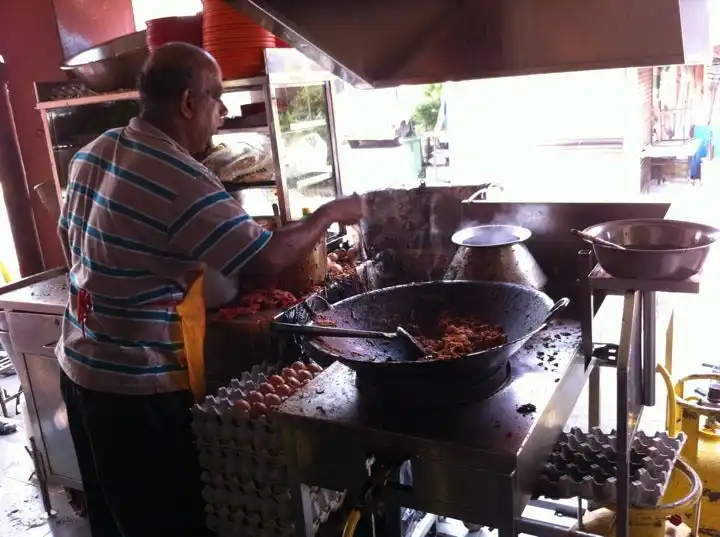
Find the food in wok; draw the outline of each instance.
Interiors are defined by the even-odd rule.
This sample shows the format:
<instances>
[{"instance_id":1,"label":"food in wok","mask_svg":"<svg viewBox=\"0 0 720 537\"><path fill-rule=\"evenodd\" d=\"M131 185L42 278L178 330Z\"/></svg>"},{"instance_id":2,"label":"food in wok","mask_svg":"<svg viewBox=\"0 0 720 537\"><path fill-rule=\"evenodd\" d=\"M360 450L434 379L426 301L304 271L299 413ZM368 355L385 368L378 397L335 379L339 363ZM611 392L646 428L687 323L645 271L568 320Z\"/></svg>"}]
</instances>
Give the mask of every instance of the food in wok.
<instances>
[{"instance_id":1,"label":"food in wok","mask_svg":"<svg viewBox=\"0 0 720 537\"><path fill-rule=\"evenodd\" d=\"M415 325L409 327L410 332L427 352L426 360L444 360L458 358L470 354L483 351L507 343L507 338L501 326L487 324L479 319L471 317L454 315L444 312L439 317L438 322L431 327L422 328Z\"/></svg>"}]
</instances>

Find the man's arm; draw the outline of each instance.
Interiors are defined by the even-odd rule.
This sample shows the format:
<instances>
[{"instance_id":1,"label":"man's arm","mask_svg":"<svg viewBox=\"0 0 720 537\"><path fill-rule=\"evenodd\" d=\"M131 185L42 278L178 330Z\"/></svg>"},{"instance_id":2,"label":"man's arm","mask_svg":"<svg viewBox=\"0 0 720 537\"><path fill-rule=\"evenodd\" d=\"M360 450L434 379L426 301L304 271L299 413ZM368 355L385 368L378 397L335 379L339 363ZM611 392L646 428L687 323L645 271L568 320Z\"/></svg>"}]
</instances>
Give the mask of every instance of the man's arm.
<instances>
[{"instance_id":1,"label":"man's arm","mask_svg":"<svg viewBox=\"0 0 720 537\"><path fill-rule=\"evenodd\" d=\"M333 201L321 207L311 215L302 221L294 223L275 231L268 245L257 255L252 264L253 268L264 269L275 275L288 266L296 265L304 260L318 243L325 238L327 230L331 225L337 222L344 224L354 224L362 218L365 209L363 200L356 196Z\"/></svg>"},{"instance_id":2,"label":"man's arm","mask_svg":"<svg viewBox=\"0 0 720 537\"><path fill-rule=\"evenodd\" d=\"M184 189L176 211L177 215L169 230L170 242L176 249L222 273L226 277L235 277L251 261L254 271L270 274L277 274L287 267L298 263L308 255L334 222L353 223L361 218L363 210L362 200L357 197L345 198L323 206L306 220L271 233L255 222L244 212L240 203L209 179L199 178Z\"/></svg>"}]
</instances>

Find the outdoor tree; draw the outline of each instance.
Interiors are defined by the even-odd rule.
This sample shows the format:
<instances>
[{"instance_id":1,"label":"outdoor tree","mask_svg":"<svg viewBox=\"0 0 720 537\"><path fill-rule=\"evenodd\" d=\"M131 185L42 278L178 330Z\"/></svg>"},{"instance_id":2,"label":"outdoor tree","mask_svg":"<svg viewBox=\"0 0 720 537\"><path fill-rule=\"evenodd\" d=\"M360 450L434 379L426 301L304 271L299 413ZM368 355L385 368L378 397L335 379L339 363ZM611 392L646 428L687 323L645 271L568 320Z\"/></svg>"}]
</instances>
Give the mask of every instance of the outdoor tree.
<instances>
[{"instance_id":1,"label":"outdoor tree","mask_svg":"<svg viewBox=\"0 0 720 537\"><path fill-rule=\"evenodd\" d=\"M413 118L419 131L433 131L436 125L441 105L442 84L429 84L425 89L422 101L417 106Z\"/></svg>"}]
</instances>

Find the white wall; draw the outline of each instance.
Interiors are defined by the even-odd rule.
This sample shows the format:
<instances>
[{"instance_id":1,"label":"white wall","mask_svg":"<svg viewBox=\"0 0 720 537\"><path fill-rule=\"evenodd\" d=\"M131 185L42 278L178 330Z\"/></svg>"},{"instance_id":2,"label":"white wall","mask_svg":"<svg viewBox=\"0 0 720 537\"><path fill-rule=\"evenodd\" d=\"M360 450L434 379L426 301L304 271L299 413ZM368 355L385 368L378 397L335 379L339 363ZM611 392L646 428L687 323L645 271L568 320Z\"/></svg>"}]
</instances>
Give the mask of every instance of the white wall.
<instances>
[{"instance_id":1,"label":"white wall","mask_svg":"<svg viewBox=\"0 0 720 537\"><path fill-rule=\"evenodd\" d=\"M596 198L609 192L619 194L639 192L637 153L635 148L628 153L616 150L578 150L538 148L539 144L559 140L605 138L625 138L636 113L635 85L630 83L630 74L636 76L635 70L612 70L528 76L454 83L448 85L448 127L454 183L498 182L513 190L520 189L528 196L538 193L555 198Z\"/></svg>"},{"instance_id":2,"label":"white wall","mask_svg":"<svg viewBox=\"0 0 720 537\"><path fill-rule=\"evenodd\" d=\"M172 2L159 0L132 0L136 29L139 30L145 29L147 20L158 18L174 16L187 16L196 14L202 10L202 0L173 0Z\"/></svg>"}]
</instances>

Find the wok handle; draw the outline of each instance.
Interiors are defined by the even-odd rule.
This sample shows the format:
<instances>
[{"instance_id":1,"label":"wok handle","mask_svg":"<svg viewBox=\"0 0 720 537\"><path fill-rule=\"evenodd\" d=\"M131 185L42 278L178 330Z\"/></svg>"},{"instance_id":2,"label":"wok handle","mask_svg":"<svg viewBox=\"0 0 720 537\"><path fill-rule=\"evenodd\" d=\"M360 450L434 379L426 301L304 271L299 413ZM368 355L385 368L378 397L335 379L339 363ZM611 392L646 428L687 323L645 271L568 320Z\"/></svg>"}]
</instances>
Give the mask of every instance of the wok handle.
<instances>
[{"instance_id":1,"label":"wok handle","mask_svg":"<svg viewBox=\"0 0 720 537\"><path fill-rule=\"evenodd\" d=\"M273 322L269 326L270 331L276 333L289 333L299 335L314 336L337 337L362 338L387 339L394 339L398 336L396 334L383 332L343 328L312 325L301 325L289 323Z\"/></svg>"},{"instance_id":2,"label":"wok handle","mask_svg":"<svg viewBox=\"0 0 720 537\"><path fill-rule=\"evenodd\" d=\"M558 300L549 311L546 316L543 322L546 325L557 318L561 312L563 312L570 304L570 298L565 297Z\"/></svg>"}]
</instances>

